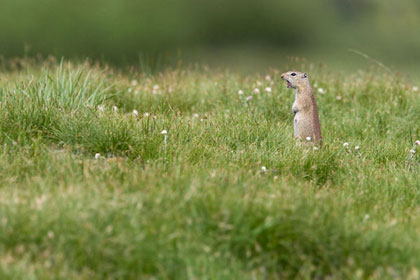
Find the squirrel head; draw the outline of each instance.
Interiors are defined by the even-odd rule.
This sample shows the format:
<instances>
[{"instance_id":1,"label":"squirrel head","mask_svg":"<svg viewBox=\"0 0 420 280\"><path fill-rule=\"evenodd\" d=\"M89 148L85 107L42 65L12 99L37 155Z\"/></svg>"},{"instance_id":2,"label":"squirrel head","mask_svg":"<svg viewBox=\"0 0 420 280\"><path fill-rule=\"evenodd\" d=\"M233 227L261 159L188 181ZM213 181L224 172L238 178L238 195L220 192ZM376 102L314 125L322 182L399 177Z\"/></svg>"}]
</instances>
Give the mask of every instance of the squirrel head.
<instances>
[{"instance_id":1,"label":"squirrel head","mask_svg":"<svg viewBox=\"0 0 420 280\"><path fill-rule=\"evenodd\" d=\"M298 89L302 88L303 89L309 87L310 87L309 79L307 74L302 72L294 71L289 71L282 74L281 73L281 78L287 82L287 87L290 88Z\"/></svg>"}]
</instances>

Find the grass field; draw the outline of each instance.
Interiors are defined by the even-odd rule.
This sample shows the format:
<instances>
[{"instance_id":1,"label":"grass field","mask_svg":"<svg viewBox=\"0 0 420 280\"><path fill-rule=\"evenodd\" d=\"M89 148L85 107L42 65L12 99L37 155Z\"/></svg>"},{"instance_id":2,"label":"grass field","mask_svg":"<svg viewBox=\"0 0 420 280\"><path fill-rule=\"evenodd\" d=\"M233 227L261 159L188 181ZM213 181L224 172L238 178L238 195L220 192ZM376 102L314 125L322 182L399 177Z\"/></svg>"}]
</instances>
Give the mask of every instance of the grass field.
<instances>
[{"instance_id":1,"label":"grass field","mask_svg":"<svg viewBox=\"0 0 420 280\"><path fill-rule=\"evenodd\" d=\"M291 108L295 94L280 79L281 70L246 76L222 70L211 70L199 66L150 74L117 70L95 65L48 62L33 64L26 60L4 63L0 76L0 279L393 279L420 279L420 148L413 143L420 138L420 93L413 83L400 76L383 73L380 69L362 70L356 73L337 73L311 65L299 65L298 70L307 71L317 94L324 145L320 150L305 149L294 145Z\"/></svg>"}]
</instances>

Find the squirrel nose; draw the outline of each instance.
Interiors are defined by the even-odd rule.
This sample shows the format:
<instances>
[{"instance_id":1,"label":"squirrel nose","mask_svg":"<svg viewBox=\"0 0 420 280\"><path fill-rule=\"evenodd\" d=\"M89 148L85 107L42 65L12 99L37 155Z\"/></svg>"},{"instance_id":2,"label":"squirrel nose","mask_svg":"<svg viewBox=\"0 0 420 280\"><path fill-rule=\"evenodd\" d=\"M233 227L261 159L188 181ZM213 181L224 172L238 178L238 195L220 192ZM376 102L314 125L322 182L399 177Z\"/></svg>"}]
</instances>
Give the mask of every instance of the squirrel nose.
<instances>
[{"instance_id":1,"label":"squirrel nose","mask_svg":"<svg viewBox=\"0 0 420 280\"><path fill-rule=\"evenodd\" d=\"M281 77L281 79L284 79L284 74L282 74Z\"/></svg>"}]
</instances>

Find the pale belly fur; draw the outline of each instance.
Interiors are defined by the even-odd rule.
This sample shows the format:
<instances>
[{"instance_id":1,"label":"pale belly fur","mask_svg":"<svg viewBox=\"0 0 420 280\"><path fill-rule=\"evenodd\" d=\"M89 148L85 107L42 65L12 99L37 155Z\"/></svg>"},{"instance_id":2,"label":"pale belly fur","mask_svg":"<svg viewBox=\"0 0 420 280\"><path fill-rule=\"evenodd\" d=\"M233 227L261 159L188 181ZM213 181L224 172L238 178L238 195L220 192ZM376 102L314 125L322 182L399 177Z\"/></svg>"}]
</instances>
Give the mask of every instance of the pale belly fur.
<instances>
[{"instance_id":1,"label":"pale belly fur","mask_svg":"<svg viewBox=\"0 0 420 280\"><path fill-rule=\"evenodd\" d=\"M305 114L301 112L297 112L295 115L294 120L294 136L297 138L306 139L306 137L313 137L313 129L311 121L309 116L305 116Z\"/></svg>"}]
</instances>

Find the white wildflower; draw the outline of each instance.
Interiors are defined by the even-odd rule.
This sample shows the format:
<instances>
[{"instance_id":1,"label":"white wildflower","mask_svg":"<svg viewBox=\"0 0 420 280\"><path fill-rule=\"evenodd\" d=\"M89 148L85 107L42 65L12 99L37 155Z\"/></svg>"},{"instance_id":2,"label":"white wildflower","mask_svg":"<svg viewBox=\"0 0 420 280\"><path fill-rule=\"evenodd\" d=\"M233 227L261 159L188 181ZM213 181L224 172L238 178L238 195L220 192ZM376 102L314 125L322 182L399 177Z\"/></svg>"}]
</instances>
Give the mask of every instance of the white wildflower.
<instances>
[{"instance_id":1,"label":"white wildflower","mask_svg":"<svg viewBox=\"0 0 420 280\"><path fill-rule=\"evenodd\" d=\"M313 147L314 152L315 151L320 149L317 147Z\"/></svg>"},{"instance_id":2,"label":"white wildflower","mask_svg":"<svg viewBox=\"0 0 420 280\"><path fill-rule=\"evenodd\" d=\"M159 91L159 86L158 85L154 85L153 88L152 92L153 94L157 94Z\"/></svg>"},{"instance_id":3,"label":"white wildflower","mask_svg":"<svg viewBox=\"0 0 420 280\"><path fill-rule=\"evenodd\" d=\"M167 134L167 130L163 130L162 129L161 134L164 135L164 152L165 150L164 157L166 163L167 160L167 138L168 138Z\"/></svg>"},{"instance_id":4,"label":"white wildflower","mask_svg":"<svg viewBox=\"0 0 420 280\"><path fill-rule=\"evenodd\" d=\"M261 91L257 88L256 87L253 91L255 94L259 94L260 92Z\"/></svg>"},{"instance_id":5,"label":"white wildflower","mask_svg":"<svg viewBox=\"0 0 420 280\"><path fill-rule=\"evenodd\" d=\"M113 112L117 112L118 111L118 107L114 105L112 108Z\"/></svg>"},{"instance_id":6,"label":"white wildflower","mask_svg":"<svg viewBox=\"0 0 420 280\"><path fill-rule=\"evenodd\" d=\"M370 217L369 213L368 215L367 213L364 217L364 219L365 221L369 219Z\"/></svg>"},{"instance_id":7,"label":"white wildflower","mask_svg":"<svg viewBox=\"0 0 420 280\"><path fill-rule=\"evenodd\" d=\"M311 141L311 137L307 136L309 137L306 137L307 142L308 141Z\"/></svg>"},{"instance_id":8,"label":"white wildflower","mask_svg":"<svg viewBox=\"0 0 420 280\"><path fill-rule=\"evenodd\" d=\"M412 89L415 93L416 92L419 90L419 87L415 86L413 86Z\"/></svg>"},{"instance_id":9,"label":"white wildflower","mask_svg":"<svg viewBox=\"0 0 420 280\"><path fill-rule=\"evenodd\" d=\"M105 106L103 105L98 105L97 108L98 111L103 112L104 112L105 108Z\"/></svg>"},{"instance_id":10,"label":"white wildflower","mask_svg":"<svg viewBox=\"0 0 420 280\"><path fill-rule=\"evenodd\" d=\"M413 149L411 149L410 152L411 154L415 154L417 152Z\"/></svg>"},{"instance_id":11,"label":"white wildflower","mask_svg":"<svg viewBox=\"0 0 420 280\"><path fill-rule=\"evenodd\" d=\"M347 143L346 141L344 144L343 142L343 147L348 147L349 145L348 141Z\"/></svg>"},{"instance_id":12,"label":"white wildflower","mask_svg":"<svg viewBox=\"0 0 420 280\"><path fill-rule=\"evenodd\" d=\"M342 97L340 96L336 96L336 100L342 100Z\"/></svg>"},{"instance_id":13,"label":"white wildflower","mask_svg":"<svg viewBox=\"0 0 420 280\"><path fill-rule=\"evenodd\" d=\"M249 101L253 99L253 96L248 96L247 98L246 96L246 101Z\"/></svg>"},{"instance_id":14,"label":"white wildflower","mask_svg":"<svg viewBox=\"0 0 420 280\"><path fill-rule=\"evenodd\" d=\"M132 88L129 88L128 91L130 94L132 92Z\"/></svg>"},{"instance_id":15,"label":"white wildflower","mask_svg":"<svg viewBox=\"0 0 420 280\"><path fill-rule=\"evenodd\" d=\"M101 154L100 153L96 153L95 155L95 159L99 159L101 156Z\"/></svg>"},{"instance_id":16,"label":"white wildflower","mask_svg":"<svg viewBox=\"0 0 420 280\"><path fill-rule=\"evenodd\" d=\"M267 87L266 86L265 91L269 93L273 91L272 90L271 87Z\"/></svg>"},{"instance_id":17,"label":"white wildflower","mask_svg":"<svg viewBox=\"0 0 420 280\"><path fill-rule=\"evenodd\" d=\"M420 146L420 140L416 140L418 141L415 141L415 145L416 145Z\"/></svg>"},{"instance_id":18,"label":"white wildflower","mask_svg":"<svg viewBox=\"0 0 420 280\"><path fill-rule=\"evenodd\" d=\"M267 168L264 166L262 166L261 169L263 172L267 172Z\"/></svg>"},{"instance_id":19,"label":"white wildflower","mask_svg":"<svg viewBox=\"0 0 420 280\"><path fill-rule=\"evenodd\" d=\"M132 112L133 116L138 116L138 114L139 114L137 110L134 109Z\"/></svg>"},{"instance_id":20,"label":"white wildflower","mask_svg":"<svg viewBox=\"0 0 420 280\"><path fill-rule=\"evenodd\" d=\"M53 239L54 237L54 232L52 231L48 231L47 236L49 237L47 238Z\"/></svg>"},{"instance_id":21,"label":"white wildflower","mask_svg":"<svg viewBox=\"0 0 420 280\"><path fill-rule=\"evenodd\" d=\"M322 88L318 88L318 92L321 94L325 94L326 92L326 90Z\"/></svg>"},{"instance_id":22,"label":"white wildflower","mask_svg":"<svg viewBox=\"0 0 420 280\"><path fill-rule=\"evenodd\" d=\"M360 147L359 146L355 146L355 150L358 151L360 150Z\"/></svg>"},{"instance_id":23,"label":"white wildflower","mask_svg":"<svg viewBox=\"0 0 420 280\"><path fill-rule=\"evenodd\" d=\"M145 117L149 117L150 114L147 112L145 112L143 116Z\"/></svg>"},{"instance_id":24,"label":"white wildflower","mask_svg":"<svg viewBox=\"0 0 420 280\"><path fill-rule=\"evenodd\" d=\"M194 118L198 118L199 116L199 114L195 113L193 115Z\"/></svg>"},{"instance_id":25,"label":"white wildflower","mask_svg":"<svg viewBox=\"0 0 420 280\"><path fill-rule=\"evenodd\" d=\"M239 90L238 93L238 95L243 95L244 94L243 90Z\"/></svg>"},{"instance_id":26,"label":"white wildflower","mask_svg":"<svg viewBox=\"0 0 420 280\"><path fill-rule=\"evenodd\" d=\"M138 83L137 80L133 79L131 82L132 87L133 86L137 86Z\"/></svg>"},{"instance_id":27,"label":"white wildflower","mask_svg":"<svg viewBox=\"0 0 420 280\"><path fill-rule=\"evenodd\" d=\"M271 80L271 76L270 75L266 75L265 78L266 81L270 81Z\"/></svg>"}]
</instances>

